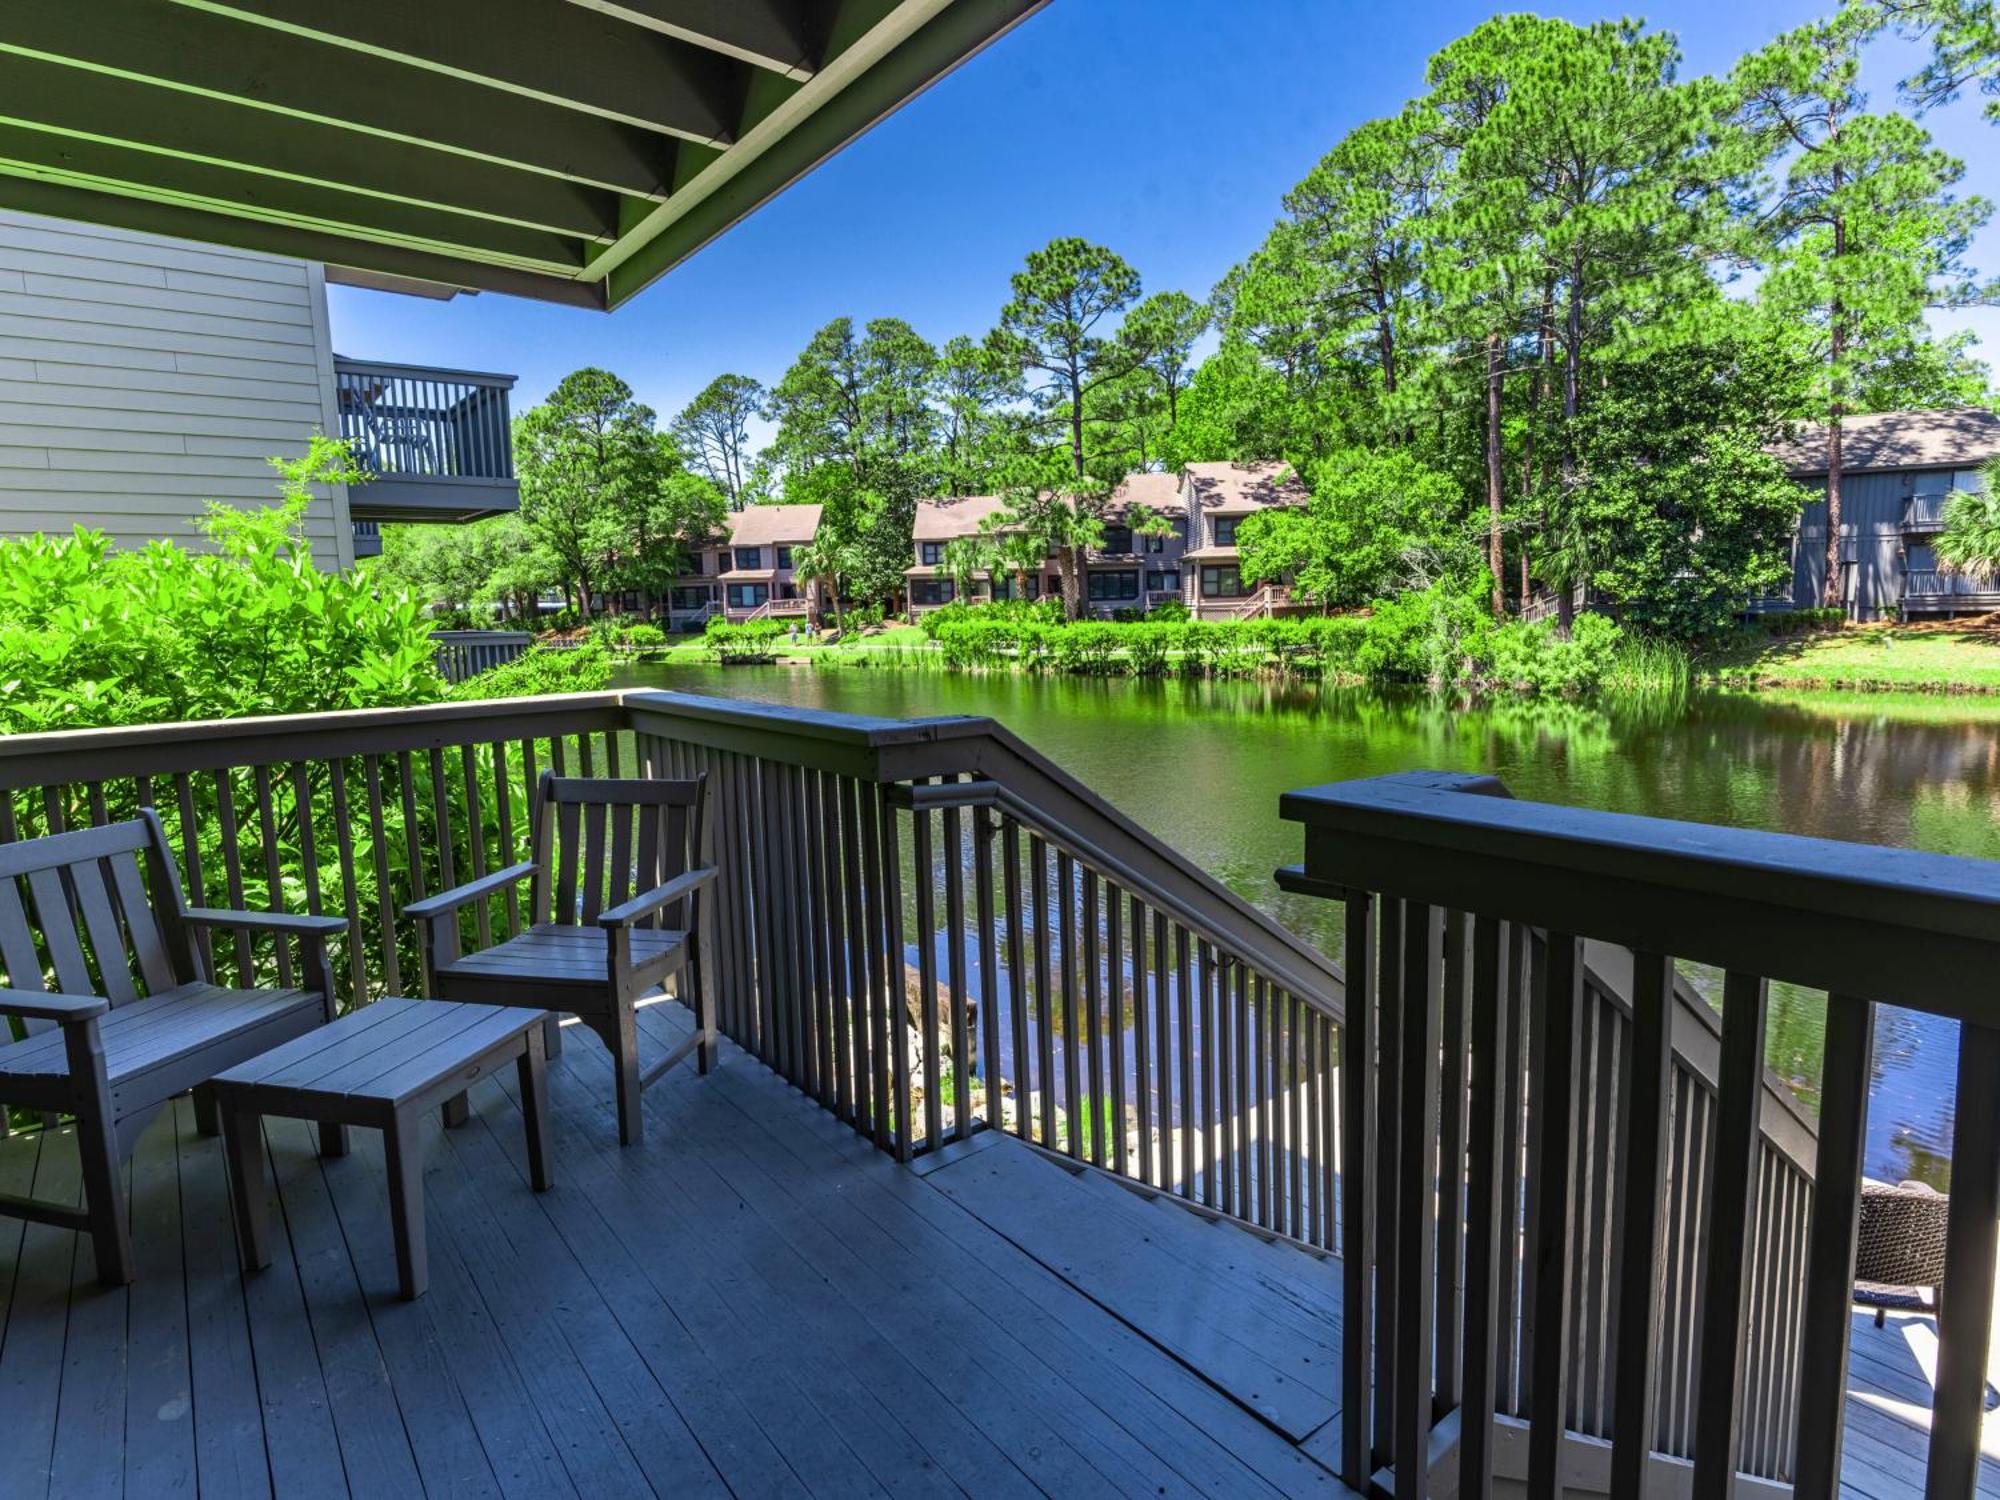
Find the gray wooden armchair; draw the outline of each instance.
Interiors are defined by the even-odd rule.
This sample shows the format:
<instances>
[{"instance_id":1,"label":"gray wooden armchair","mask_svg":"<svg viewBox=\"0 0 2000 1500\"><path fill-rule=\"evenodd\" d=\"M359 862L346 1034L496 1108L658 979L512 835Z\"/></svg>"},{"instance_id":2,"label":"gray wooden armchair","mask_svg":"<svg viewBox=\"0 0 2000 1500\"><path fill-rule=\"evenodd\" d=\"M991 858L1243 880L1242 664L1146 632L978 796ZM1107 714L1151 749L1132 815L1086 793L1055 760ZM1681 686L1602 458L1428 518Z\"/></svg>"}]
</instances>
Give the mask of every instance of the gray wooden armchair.
<instances>
[{"instance_id":1,"label":"gray wooden armchair","mask_svg":"<svg viewBox=\"0 0 2000 1500\"><path fill-rule=\"evenodd\" d=\"M701 893L715 880L715 868L695 865L702 846L705 776L687 780L567 778L544 772L534 798L531 859L407 906L404 915L422 921L431 992L437 998L529 1007L573 1014L602 1039L614 1058L620 1141L627 1145L642 1139L642 1092L694 1051L703 1074L711 1067L717 1038L702 977L699 929ZM693 1034L670 1053L642 1071L635 1016L637 1001L670 979L696 1019ZM524 880L531 880L530 925L517 936L461 956L458 913ZM551 1016L549 1053L561 1047Z\"/></svg>"},{"instance_id":2,"label":"gray wooden armchair","mask_svg":"<svg viewBox=\"0 0 2000 1500\"><path fill-rule=\"evenodd\" d=\"M214 1075L332 1019L335 1005L326 942L347 927L342 918L187 907L163 831L149 808L137 819L0 846L0 1012L19 1019L24 1035L0 1046L0 1101L75 1118L85 1207L0 1194L0 1214L91 1232L100 1281L116 1286L132 1280L129 1219L120 1170L142 1131L171 1097L194 1087L202 1132L215 1133L215 1110L200 1087ZM204 927L264 931L296 939L301 988L231 989L216 984L194 936ZM346 1146L338 1126L322 1132L322 1150L338 1155Z\"/></svg>"}]
</instances>

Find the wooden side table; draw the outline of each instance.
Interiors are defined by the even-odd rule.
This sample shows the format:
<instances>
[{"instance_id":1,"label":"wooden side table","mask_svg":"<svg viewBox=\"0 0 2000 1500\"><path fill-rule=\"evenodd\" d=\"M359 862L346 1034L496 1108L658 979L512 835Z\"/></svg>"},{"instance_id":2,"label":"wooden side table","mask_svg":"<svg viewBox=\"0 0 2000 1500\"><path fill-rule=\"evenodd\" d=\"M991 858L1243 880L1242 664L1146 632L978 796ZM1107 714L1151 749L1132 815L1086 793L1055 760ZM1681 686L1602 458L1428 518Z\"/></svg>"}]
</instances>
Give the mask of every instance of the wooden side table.
<instances>
[{"instance_id":1,"label":"wooden side table","mask_svg":"<svg viewBox=\"0 0 2000 1500\"><path fill-rule=\"evenodd\" d=\"M212 1083L222 1116L239 1246L246 1271L269 1265L268 1197L260 1123L266 1113L331 1125L378 1128L383 1134L400 1295L413 1300L428 1286L419 1121L425 1111L455 1102L471 1084L511 1060L518 1066L532 1182L537 1192L550 1186L550 1146L542 1012L469 1003L389 997L360 1008L216 1077ZM336 1128L323 1154L344 1153L344 1135Z\"/></svg>"}]
</instances>

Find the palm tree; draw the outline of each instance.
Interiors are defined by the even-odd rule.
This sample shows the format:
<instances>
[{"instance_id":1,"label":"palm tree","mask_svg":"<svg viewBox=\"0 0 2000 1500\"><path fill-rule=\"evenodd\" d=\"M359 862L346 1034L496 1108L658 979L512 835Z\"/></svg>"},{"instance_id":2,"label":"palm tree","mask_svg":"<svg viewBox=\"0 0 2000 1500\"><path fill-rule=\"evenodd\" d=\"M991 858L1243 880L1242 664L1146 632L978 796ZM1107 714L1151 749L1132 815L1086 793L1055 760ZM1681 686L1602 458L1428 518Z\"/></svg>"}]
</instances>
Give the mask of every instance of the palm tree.
<instances>
[{"instance_id":1,"label":"palm tree","mask_svg":"<svg viewBox=\"0 0 2000 1500\"><path fill-rule=\"evenodd\" d=\"M1947 503L1935 551L1941 563L1954 571L1988 577L2000 575L2000 459L1990 460L1981 473L1981 489L1956 492Z\"/></svg>"},{"instance_id":2,"label":"palm tree","mask_svg":"<svg viewBox=\"0 0 2000 1500\"><path fill-rule=\"evenodd\" d=\"M841 601L845 575L851 569L846 547L823 533L803 546L794 549L793 560L795 576L811 585L808 600L812 623L818 625L818 585L825 583L831 598L835 629L844 634Z\"/></svg>"}]
</instances>

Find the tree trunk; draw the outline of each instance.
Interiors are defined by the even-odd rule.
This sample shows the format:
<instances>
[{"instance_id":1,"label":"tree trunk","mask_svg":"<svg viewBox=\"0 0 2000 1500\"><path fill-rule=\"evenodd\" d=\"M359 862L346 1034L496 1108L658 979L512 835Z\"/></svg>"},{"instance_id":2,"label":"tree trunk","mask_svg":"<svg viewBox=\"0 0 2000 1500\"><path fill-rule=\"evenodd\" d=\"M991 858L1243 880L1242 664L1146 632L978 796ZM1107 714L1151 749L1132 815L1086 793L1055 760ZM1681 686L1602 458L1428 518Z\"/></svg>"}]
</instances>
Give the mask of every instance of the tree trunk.
<instances>
[{"instance_id":1,"label":"tree trunk","mask_svg":"<svg viewBox=\"0 0 2000 1500\"><path fill-rule=\"evenodd\" d=\"M1082 619L1085 609L1083 572L1080 549L1070 543L1058 547L1058 569L1062 587L1065 616L1070 622Z\"/></svg>"},{"instance_id":2,"label":"tree trunk","mask_svg":"<svg viewBox=\"0 0 2000 1500\"><path fill-rule=\"evenodd\" d=\"M1490 331L1485 342L1486 378L1486 457L1489 521L1488 558L1492 579L1491 606L1496 622L1505 616L1503 530L1501 335Z\"/></svg>"},{"instance_id":3,"label":"tree trunk","mask_svg":"<svg viewBox=\"0 0 2000 1500\"><path fill-rule=\"evenodd\" d=\"M1836 292L1830 306L1828 358L1831 393L1827 427L1826 560L1822 602L1828 608L1847 605L1841 572L1842 444L1845 388L1843 363L1846 350L1845 306L1842 298ZM1833 224L1833 255L1836 260L1845 254L1845 214L1836 212ZM1844 175L1837 162L1831 175L1834 193L1840 192ZM1857 575L1857 595L1853 606L1859 607Z\"/></svg>"}]
</instances>

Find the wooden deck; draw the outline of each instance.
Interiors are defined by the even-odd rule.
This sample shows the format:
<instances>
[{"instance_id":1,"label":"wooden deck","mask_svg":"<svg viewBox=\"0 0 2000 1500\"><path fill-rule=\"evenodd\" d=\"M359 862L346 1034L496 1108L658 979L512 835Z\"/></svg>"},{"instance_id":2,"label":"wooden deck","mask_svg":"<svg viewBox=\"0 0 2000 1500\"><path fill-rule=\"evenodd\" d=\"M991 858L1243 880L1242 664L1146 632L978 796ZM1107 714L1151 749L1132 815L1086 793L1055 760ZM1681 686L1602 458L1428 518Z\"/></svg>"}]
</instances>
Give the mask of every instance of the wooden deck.
<instances>
[{"instance_id":1,"label":"wooden deck","mask_svg":"<svg viewBox=\"0 0 2000 1500\"><path fill-rule=\"evenodd\" d=\"M99 1290L85 1237L1 1220L0 1496L593 1496L952 1494L1343 1494L1330 1471L1339 1411L1337 1266L1053 1165L1013 1141L986 1136L908 1169L895 1165L730 1044L710 1078L686 1070L647 1095L648 1141L623 1152L615 1144L610 1061L594 1039L577 1032L552 1071L556 1188L530 1193L518 1115L500 1081L480 1085L468 1127L427 1135L431 1292L414 1304L397 1301L379 1138L361 1131L348 1159L318 1161L308 1125L268 1122L276 1206L271 1269L246 1280L237 1273L219 1142L198 1137L185 1099L142 1139L133 1168L139 1282L125 1292ZM1922 1321L1893 1319L1883 1333L1858 1314L1846 1479L1855 1494L1911 1494L1927 1392ZM0 1141L0 1191L75 1192L76 1157L66 1131ZM643 1012L654 1046L678 1039L685 1013L667 1004ZM2000 1468L1989 1462L1981 1493L2000 1495Z\"/></svg>"}]
</instances>

